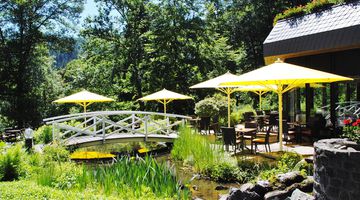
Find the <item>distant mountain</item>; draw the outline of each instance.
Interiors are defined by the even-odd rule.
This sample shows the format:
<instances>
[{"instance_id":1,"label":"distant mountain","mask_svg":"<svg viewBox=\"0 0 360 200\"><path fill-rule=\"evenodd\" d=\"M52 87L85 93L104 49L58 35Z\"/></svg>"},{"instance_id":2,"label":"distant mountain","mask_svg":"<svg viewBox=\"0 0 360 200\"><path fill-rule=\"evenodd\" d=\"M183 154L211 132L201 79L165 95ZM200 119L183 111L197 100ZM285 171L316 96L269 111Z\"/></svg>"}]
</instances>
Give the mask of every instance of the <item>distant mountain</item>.
<instances>
[{"instance_id":1,"label":"distant mountain","mask_svg":"<svg viewBox=\"0 0 360 200\"><path fill-rule=\"evenodd\" d=\"M55 67L58 68L62 68L66 66L66 64L73 60L78 58L79 53L81 50L81 46L83 42L83 39L79 38L77 40L76 38L76 43L74 46L73 50L70 52L51 51L50 52L51 55L54 56L55 60Z\"/></svg>"}]
</instances>

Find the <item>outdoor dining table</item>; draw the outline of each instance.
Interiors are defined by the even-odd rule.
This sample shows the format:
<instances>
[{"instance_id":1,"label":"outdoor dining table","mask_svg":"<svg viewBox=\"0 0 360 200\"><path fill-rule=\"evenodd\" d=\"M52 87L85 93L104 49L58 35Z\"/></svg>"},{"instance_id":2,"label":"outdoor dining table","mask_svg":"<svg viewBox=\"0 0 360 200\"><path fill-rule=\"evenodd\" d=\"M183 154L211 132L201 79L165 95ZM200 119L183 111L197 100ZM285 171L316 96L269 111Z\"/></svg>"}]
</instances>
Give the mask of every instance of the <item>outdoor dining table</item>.
<instances>
[{"instance_id":1,"label":"outdoor dining table","mask_svg":"<svg viewBox=\"0 0 360 200\"><path fill-rule=\"evenodd\" d=\"M245 147L246 148L247 148L245 143L244 136L250 136L250 140L252 141L256 136L257 128L235 128L235 129L237 136L241 138L241 147L243 151ZM251 144L251 149L248 150L251 150L251 154L253 151L253 149Z\"/></svg>"}]
</instances>

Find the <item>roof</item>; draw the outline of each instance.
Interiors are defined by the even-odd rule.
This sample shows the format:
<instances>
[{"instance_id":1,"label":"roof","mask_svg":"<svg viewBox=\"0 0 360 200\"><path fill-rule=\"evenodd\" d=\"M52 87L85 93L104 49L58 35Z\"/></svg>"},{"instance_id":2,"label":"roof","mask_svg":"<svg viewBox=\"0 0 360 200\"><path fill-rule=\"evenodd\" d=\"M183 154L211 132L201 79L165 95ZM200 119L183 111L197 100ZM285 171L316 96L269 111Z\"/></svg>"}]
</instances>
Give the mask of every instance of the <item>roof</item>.
<instances>
[{"instance_id":1,"label":"roof","mask_svg":"<svg viewBox=\"0 0 360 200\"><path fill-rule=\"evenodd\" d=\"M346 4L335 6L330 9L321 12L310 14L300 17L283 20L279 21L274 27L264 42L264 55L265 57L277 55L289 54L303 52L347 47L360 45L360 2L355 2L357 3Z\"/></svg>"}]
</instances>

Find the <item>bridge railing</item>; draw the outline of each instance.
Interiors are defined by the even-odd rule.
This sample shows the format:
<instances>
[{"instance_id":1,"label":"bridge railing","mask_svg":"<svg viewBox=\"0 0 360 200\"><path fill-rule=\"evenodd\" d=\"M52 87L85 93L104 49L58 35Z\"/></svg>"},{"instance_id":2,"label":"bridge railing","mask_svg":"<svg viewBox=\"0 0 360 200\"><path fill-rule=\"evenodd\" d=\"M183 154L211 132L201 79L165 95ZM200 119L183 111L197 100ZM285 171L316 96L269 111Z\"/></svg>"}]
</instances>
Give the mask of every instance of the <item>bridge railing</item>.
<instances>
[{"instance_id":1,"label":"bridge railing","mask_svg":"<svg viewBox=\"0 0 360 200\"><path fill-rule=\"evenodd\" d=\"M181 124L185 124L186 120L191 119L191 117L180 115L138 111L98 111L96 112L80 113L60 116L44 119L44 123L53 125L53 139L62 141L63 142L79 137L88 136L97 137L101 137L103 141L115 134L139 134L144 136L146 142L147 140L147 136L151 134L166 135L178 133L173 128Z\"/></svg>"}]
</instances>

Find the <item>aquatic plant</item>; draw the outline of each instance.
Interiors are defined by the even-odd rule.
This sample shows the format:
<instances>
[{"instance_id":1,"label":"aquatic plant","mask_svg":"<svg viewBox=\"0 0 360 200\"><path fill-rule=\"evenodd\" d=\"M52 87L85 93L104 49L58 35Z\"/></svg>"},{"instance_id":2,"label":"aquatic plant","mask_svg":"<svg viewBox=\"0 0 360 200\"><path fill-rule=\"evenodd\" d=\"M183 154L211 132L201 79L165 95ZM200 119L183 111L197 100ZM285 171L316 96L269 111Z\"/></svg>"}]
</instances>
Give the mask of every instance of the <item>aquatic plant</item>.
<instances>
[{"instance_id":1,"label":"aquatic plant","mask_svg":"<svg viewBox=\"0 0 360 200\"><path fill-rule=\"evenodd\" d=\"M130 158L123 157L116 163L112 165L98 166L94 168L90 167L84 166L82 176L79 177L79 186L83 189L90 187L91 188L97 188L107 195L114 194L118 194L119 196L128 195L139 197L147 193L155 195L158 198L164 198L168 197L175 198L175 197L180 199L188 197L188 192L181 190L180 184L179 184L172 168L165 163L159 163L154 159L150 157L132 159Z\"/></svg>"}]
</instances>

